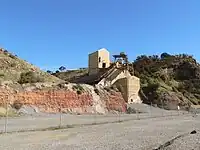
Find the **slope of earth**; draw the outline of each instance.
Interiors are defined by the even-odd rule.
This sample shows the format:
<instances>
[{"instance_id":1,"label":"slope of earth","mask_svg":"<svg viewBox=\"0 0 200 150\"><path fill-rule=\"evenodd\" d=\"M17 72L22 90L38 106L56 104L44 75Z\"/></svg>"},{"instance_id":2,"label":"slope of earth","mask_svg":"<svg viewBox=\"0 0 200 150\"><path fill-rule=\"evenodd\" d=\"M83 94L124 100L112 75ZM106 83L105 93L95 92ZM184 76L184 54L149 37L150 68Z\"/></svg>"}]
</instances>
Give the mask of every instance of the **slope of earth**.
<instances>
[{"instance_id":1,"label":"slope of earth","mask_svg":"<svg viewBox=\"0 0 200 150\"><path fill-rule=\"evenodd\" d=\"M8 52L8 51L1 48L0 51L0 80L1 82L6 81L10 81L14 83L19 81L22 73L24 74L29 73L33 73L34 71L34 75L37 76L37 80L35 81L46 82L57 82L61 80L58 78L40 70L40 69L29 63Z\"/></svg>"},{"instance_id":2,"label":"slope of earth","mask_svg":"<svg viewBox=\"0 0 200 150\"><path fill-rule=\"evenodd\" d=\"M172 55L165 53L163 53L160 58L158 55L148 56L143 55L138 57L133 63L132 65L134 68L134 74L139 77L141 82L141 86L140 95L144 103L149 104L155 104L166 109L177 109L177 105L180 105L182 109L188 109L192 105L196 105L200 104L200 66L195 59L191 56L184 54L176 55Z\"/></svg>"},{"instance_id":3,"label":"slope of earth","mask_svg":"<svg viewBox=\"0 0 200 150\"><path fill-rule=\"evenodd\" d=\"M28 110L34 109L34 111L38 111L50 113L54 113L59 112L61 107L63 112L70 113L106 113L113 110L120 111L126 111L125 102L122 97L120 93L114 91L108 92L102 88L96 88L92 86L86 85L73 84L63 81L70 79L70 80L74 78L74 76L83 75L87 73L86 69L79 70L59 73L59 76L65 76L64 80L57 78L57 77L50 74L42 71L38 68L34 66L3 49L0 49L0 108L4 109L8 104L10 112L14 110L18 112L22 108L22 112L26 112ZM2 113L1 116L5 116ZM67 76L64 75L67 74Z\"/></svg>"},{"instance_id":4,"label":"slope of earth","mask_svg":"<svg viewBox=\"0 0 200 150\"><path fill-rule=\"evenodd\" d=\"M80 84L62 83L63 84L53 85L50 87L45 87L43 83L41 89L38 84L34 85L23 86L23 90L19 91L15 89L9 88L6 89L0 86L0 107L4 107L8 104L11 110L15 109L17 113L23 112L21 113L30 114L25 112L28 110L32 111L33 108L35 112L39 112L56 113L61 111L65 113L74 113L78 114L89 113L95 113L104 114L109 112L116 111L126 112L126 104L120 92L117 92L113 90L109 91L109 92L102 88L98 86L94 87L89 85L84 84Z\"/></svg>"},{"instance_id":5,"label":"slope of earth","mask_svg":"<svg viewBox=\"0 0 200 150\"><path fill-rule=\"evenodd\" d=\"M73 70L69 70L62 72L58 72L51 74L61 79L69 82L73 82L75 79L79 78L88 74L88 69L84 68L82 69Z\"/></svg>"}]
</instances>

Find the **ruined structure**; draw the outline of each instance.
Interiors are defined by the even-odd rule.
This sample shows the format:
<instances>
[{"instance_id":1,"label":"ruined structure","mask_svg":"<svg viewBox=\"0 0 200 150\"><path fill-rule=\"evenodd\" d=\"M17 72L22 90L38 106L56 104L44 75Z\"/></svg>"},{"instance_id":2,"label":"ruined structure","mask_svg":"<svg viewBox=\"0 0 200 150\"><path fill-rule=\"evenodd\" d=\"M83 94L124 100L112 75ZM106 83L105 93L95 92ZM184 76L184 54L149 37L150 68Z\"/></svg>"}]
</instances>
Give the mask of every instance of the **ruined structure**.
<instances>
[{"instance_id":1,"label":"ruined structure","mask_svg":"<svg viewBox=\"0 0 200 150\"><path fill-rule=\"evenodd\" d=\"M110 66L110 62L109 55L110 55L108 51L105 49L101 49L97 51L90 54L89 55L89 61L88 65L89 71L89 75L91 75L99 73L99 71L103 69L111 67Z\"/></svg>"},{"instance_id":2,"label":"ruined structure","mask_svg":"<svg viewBox=\"0 0 200 150\"><path fill-rule=\"evenodd\" d=\"M122 93L124 100L128 103L141 103L140 96L139 98L138 94L140 87L140 80L136 76L132 76L129 71L128 67L129 67L128 57L125 53L121 53L118 55L113 55L114 59L114 63L110 61L110 56L108 50L104 49L104 48L90 54L89 55L89 62L88 67L89 71L89 75L79 79L75 82L90 84L94 85L96 84L103 87L115 87Z\"/></svg>"}]
</instances>

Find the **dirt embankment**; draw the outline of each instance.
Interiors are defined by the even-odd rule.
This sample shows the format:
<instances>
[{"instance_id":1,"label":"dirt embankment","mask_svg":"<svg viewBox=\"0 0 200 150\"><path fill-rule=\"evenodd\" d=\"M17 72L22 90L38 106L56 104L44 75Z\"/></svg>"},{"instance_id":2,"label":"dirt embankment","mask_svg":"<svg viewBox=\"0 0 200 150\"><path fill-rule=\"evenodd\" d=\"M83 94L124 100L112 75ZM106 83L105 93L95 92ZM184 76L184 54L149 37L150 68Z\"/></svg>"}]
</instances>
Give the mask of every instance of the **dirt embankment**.
<instances>
[{"instance_id":1,"label":"dirt embankment","mask_svg":"<svg viewBox=\"0 0 200 150\"><path fill-rule=\"evenodd\" d=\"M60 111L60 107L63 112L79 113L106 113L112 110L125 112L126 110L126 105L120 93L115 91L109 92L103 90L104 92L100 94L95 92L93 87L88 88L84 86L84 91L80 93L79 93L75 90L57 89L39 90L27 91L23 91L17 92L10 89L6 90L2 88L0 90L0 106L6 107L5 106L7 101L10 106L14 107L15 104L19 104L27 106L33 106L38 108L42 112L52 112L50 113L58 112Z\"/></svg>"}]
</instances>

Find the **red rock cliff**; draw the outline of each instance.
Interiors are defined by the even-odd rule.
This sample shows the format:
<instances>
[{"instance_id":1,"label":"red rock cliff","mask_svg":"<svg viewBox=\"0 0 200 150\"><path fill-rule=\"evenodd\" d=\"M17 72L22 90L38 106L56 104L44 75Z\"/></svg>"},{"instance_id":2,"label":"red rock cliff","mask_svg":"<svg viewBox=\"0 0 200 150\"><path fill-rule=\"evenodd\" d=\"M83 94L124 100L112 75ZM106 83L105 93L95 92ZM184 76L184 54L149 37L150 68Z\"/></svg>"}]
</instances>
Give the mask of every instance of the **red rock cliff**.
<instances>
[{"instance_id":1,"label":"red rock cliff","mask_svg":"<svg viewBox=\"0 0 200 150\"><path fill-rule=\"evenodd\" d=\"M37 107L41 110L39 111L48 112L59 112L59 109L62 108L62 110L68 110L79 109L79 112L82 113L88 112L89 113L91 112L91 108L93 105L93 99L92 95L88 92L85 92L81 94L76 94L78 93L74 91L64 90L44 90L20 92L14 92L10 90L0 89L0 105L6 106L5 105L7 100L9 104L13 104L16 101L23 104L24 105L32 105ZM113 92L106 97L108 98L101 98L102 101L105 101L106 106L105 110L106 108L108 111L115 110L120 110L123 112L127 111L126 110L126 105L120 93L116 92Z\"/></svg>"}]
</instances>

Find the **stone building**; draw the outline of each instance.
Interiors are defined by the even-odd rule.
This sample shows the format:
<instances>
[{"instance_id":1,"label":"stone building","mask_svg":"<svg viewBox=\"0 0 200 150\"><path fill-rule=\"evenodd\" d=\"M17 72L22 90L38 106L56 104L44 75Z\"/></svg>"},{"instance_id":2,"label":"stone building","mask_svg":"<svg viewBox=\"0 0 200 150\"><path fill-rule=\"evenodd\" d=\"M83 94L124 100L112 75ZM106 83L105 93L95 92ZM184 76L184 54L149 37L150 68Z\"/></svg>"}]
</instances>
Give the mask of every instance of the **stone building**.
<instances>
[{"instance_id":1,"label":"stone building","mask_svg":"<svg viewBox=\"0 0 200 150\"><path fill-rule=\"evenodd\" d=\"M98 73L100 69L109 68L110 66L110 56L109 51L108 51L104 48L101 49L96 51L90 54L89 55L89 64L88 62L89 75L96 74Z\"/></svg>"},{"instance_id":2,"label":"stone building","mask_svg":"<svg viewBox=\"0 0 200 150\"><path fill-rule=\"evenodd\" d=\"M110 57L109 51L104 48L90 54L89 55L88 72L88 76L83 77L75 82L82 83L84 83L94 85L98 85L104 87L115 87L121 92L124 99L127 103L141 103L140 97L139 97L138 93L140 89L140 79L135 76L131 75L128 68L129 64L127 55L123 53L121 53L118 55L113 55L114 59L114 62L111 62Z\"/></svg>"},{"instance_id":3,"label":"stone building","mask_svg":"<svg viewBox=\"0 0 200 150\"><path fill-rule=\"evenodd\" d=\"M94 83L104 87L109 87L114 86L121 92L123 97L127 103L141 103L140 96L139 98L138 93L140 89L140 79L135 76L131 75L128 69L128 58L126 54L122 53L119 54L121 55L112 55L115 59L114 63L110 61L110 56L108 51L104 48L93 53L89 54L89 66L88 64L89 72L89 78L93 76L93 77L96 76L96 82ZM90 78L94 81L95 78Z\"/></svg>"}]
</instances>

